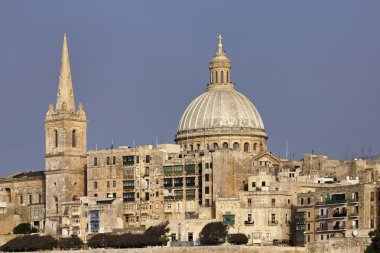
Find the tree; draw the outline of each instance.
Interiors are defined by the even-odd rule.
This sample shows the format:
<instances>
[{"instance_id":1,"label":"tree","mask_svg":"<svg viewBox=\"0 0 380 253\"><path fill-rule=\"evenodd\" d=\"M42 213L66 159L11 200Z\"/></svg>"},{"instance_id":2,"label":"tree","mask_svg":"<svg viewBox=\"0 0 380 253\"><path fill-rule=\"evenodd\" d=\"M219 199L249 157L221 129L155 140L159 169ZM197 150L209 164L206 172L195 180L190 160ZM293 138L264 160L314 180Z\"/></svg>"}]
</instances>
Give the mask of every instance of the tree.
<instances>
[{"instance_id":1,"label":"tree","mask_svg":"<svg viewBox=\"0 0 380 253\"><path fill-rule=\"evenodd\" d=\"M380 252L380 228L376 228L378 229L369 232L368 234L371 238L371 244L365 249L365 253L373 253Z\"/></svg>"},{"instance_id":2,"label":"tree","mask_svg":"<svg viewBox=\"0 0 380 253\"><path fill-rule=\"evenodd\" d=\"M199 238L201 245L219 245L225 242L228 231L227 229L227 225L225 225L221 222L212 222L205 225L199 235Z\"/></svg>"},{"instance_id":3,"label":"tree","mask_svg":"<svg viewBox=\"0 0 380 253\"><path fill-rule=\"evenodd\" d=\"M237 245L246 244L248 241L248 237L244 234L239 233L237 234L233 234L229 235L228 240L229 243Z\"/></svg>"},{"instance_id":4,"label":"tree","mask_svg":"<svg viewBox=\"0 0 380 253\"><path fill-rule=\"evenodd\" d=\"M38 230L30 225L30 223L22 223L18 225L13 229L13 234L29 234L38 232Z\"/></svg>"},{"instance_id":5,"label":"tree","mask_svg":"<svg viewBox=\"0 0 380 253\"><path fill-rule=\"evenodd\" d=\"M64 250L79 249L83 248L84 243L83 242L79 237L75 236L74 237L66 238L61 238L58 243L58 246L59 248Z\"/></svg>"}]
</instances>

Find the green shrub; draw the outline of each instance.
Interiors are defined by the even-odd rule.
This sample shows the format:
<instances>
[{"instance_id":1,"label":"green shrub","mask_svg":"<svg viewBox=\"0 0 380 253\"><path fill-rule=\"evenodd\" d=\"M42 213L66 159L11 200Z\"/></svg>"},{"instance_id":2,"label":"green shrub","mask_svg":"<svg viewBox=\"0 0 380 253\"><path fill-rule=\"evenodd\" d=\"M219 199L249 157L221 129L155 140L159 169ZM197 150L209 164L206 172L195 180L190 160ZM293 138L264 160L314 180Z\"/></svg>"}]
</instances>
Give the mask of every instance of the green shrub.
<instances>
[{"instance_id":1,"label":"green shrub","mask_svg":"<svg viewBox=\"0 0 380 253\"><path fill-rule=\"evenodd\" d=\"M46 250L52 250L56 247L58 243L57 240L50 236L40 236L36 234L34 235L26 235L17 237L9 241L1 247L0 246L0 251L17 252L31 251Z\"/></svg>"},{"instance_id":2,"label":"green shrub","mask_svg":"<svg viewBox=\"0 0 380 253\"><path fill-rule=\"evenodd\" d=\"M83 248L84 244L82 240L79 237L75 236L74 237L66 238L61 238L58 242L58 247L61 249L66 250L75 249L79 249Z\"/></svg>"},{"instance_id":3,"label":"green shrub","mask_svg":"<svg viewBox=\"0 0 380 253\"><path fill-rule=\"evenodd\" d=\"M244 234L239 233L237 234L232 234L228 236L228 242L232 244L239 245L246 244L248 241L248 237Z\"/></svg>"},{"instance_id":4,"label":"green shrub","mask_svg":"<svg viewBox=\"0 0 380 253\"><path fill-rule=\"evenodd\" d=\"M166 245L168 240L165 235L166 229L168 222L164 222L156 226L149 227L143 234L133 234L129 233L120 235L104 234L99 234L94 236L88 240L88 246L92 248L140 248L148 246L159 246Z\"/></svg>"}]
</instances>

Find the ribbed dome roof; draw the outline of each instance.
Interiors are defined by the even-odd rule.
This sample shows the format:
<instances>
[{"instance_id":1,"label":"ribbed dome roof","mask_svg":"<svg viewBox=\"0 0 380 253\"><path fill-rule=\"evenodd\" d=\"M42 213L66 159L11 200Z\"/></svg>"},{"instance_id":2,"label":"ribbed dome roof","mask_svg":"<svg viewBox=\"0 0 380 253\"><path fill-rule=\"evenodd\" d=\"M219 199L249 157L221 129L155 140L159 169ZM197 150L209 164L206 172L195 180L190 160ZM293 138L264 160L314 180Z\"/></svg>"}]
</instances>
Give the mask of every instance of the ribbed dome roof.
<instances>
[{"instance_id":1,"label":"ribbed dome roof","mask_svg":"<svg viewBox=\"0 0 380 253\"><path fill-rule=\"evenodd\" d=\"M186 109L179 123L178 132L215 128L248 128L264 130L264 125L258 111L249 99L242 94L233 89L233 87L229 89L223 88L218 89L218 88L209 89L194 100Z\"/></svg>"}]
</instances>

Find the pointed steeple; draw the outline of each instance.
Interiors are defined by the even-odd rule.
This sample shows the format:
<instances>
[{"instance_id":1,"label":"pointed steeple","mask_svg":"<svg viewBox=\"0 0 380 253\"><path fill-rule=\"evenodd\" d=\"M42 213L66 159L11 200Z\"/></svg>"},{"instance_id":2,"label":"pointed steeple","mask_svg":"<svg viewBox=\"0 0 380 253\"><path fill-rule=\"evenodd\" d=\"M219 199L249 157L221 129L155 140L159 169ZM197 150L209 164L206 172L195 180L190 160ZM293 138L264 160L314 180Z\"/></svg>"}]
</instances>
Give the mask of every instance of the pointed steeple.
<instances>
[{"instance_id":1,"label":"pointed steeple","mask_svg":"<svg viewBox=\"0 0 380 253\"><path fill-rule=\"evenodd\" d=\"M74 98L72 81L71 76L70 63L66 33L64 33L63 47L62 52L61 65L60 70L59 83L57 96L56 111L68 111L75 112L75 105Z\"/></svg>"}]
</instances>

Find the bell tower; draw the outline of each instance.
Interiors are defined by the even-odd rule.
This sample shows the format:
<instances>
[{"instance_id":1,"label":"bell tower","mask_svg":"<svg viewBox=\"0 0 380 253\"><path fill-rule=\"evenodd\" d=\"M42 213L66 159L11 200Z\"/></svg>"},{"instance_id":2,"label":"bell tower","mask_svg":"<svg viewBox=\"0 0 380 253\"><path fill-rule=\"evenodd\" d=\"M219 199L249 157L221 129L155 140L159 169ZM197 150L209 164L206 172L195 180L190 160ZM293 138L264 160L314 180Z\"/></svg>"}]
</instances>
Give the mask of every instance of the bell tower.
<instances>
[{"instance_id":1,"label":"bell tower","mask_svg":"<svg viewBox=\"0 0 380 253\"><path fill-rule=\"evenodd\" d=\"M55 110L53 104L50 104L45 120L45 133L46 141L45 148L46 192L46 214L45 233L55 235L60 234L60 218L62 215L61 203L71 201L85 194L86 150L86 138L87 122L85 113L81 103L76 111L71 74L67 38L65 32L64 36L57 98Z\"/></svg>"}]
</instances>

